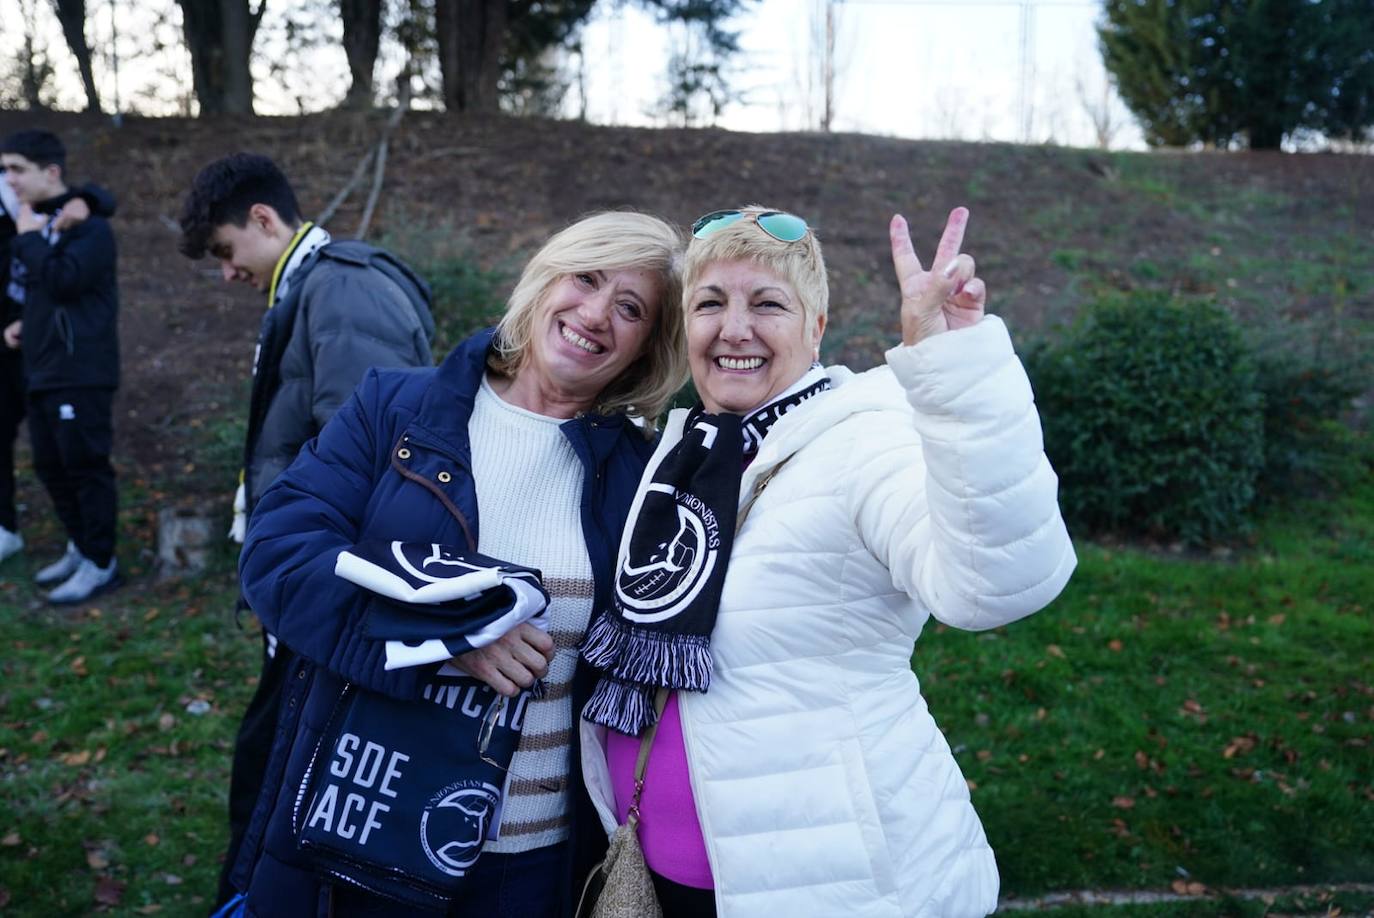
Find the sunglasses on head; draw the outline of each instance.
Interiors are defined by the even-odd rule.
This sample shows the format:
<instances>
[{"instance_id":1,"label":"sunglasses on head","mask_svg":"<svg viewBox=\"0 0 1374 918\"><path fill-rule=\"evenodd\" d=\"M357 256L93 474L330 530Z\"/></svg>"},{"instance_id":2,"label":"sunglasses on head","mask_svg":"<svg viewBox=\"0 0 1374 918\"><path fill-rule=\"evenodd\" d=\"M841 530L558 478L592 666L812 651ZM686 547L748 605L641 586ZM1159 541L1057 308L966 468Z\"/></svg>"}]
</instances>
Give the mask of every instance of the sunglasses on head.
<instances>
[{"instance_id":1,"label":"sunglasses on head","mask_svg":"<svg viewBox=\"0 0 1374 918\"><path fill-rule=\"evenodd\" d=\"M805 220L792 214L774 211L759 213L747 213L737 210L722 210L709 213L697 219L692 226L692 234L694 238L703 239L745 217L752 219L764 232L781 242L788 243L797 242L804 238L808 231L808 226Z\"/></svg>"}]
</instances>

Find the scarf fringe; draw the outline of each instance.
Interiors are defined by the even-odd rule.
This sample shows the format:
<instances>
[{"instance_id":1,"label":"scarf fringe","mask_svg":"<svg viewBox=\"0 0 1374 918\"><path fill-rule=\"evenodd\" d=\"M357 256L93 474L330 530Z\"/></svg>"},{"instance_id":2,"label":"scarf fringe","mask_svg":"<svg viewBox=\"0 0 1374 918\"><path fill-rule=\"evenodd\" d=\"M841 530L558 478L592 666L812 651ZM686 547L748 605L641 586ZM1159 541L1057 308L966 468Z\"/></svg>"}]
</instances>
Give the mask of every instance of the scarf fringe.
<instances>
[{"instance_id":1,"label":"scarf fringe","mask_svg":"<svg viewBox=\"0 0 1374 918\"><path fill-rule=\"evenodd\" d=\"M590 722L604 726L630 736L637 736L656 721L652 691L646 687L603 676L599 681L593 693L583 710L582 716Z\"/></svg>"},{"instance_id":2,"label":"scarf fringe","mask_svg":"<svg viewBox=\"0 0 1374 918\"><path fill-rule=\"evenodd\" d=\"M587 662L617 679L649 686L705 692L709 689L713 668L708 636L645 630L628 623L608 612L603 612L587 632L581 651Z\"/></svg>"},{"instance_id":3,"label":"scarf fringe","mask_svg":"<svg viewBox=\"0 0 1374 918\"><path fill-rule=\"evenodd\" d=\"M604 611L598 615L585 634L580 650L583 659L591 665L603 671L612 670L619 660L623 658L625 646L629 636L627 626L609 611Z\"/></svg>"}]
</instances>

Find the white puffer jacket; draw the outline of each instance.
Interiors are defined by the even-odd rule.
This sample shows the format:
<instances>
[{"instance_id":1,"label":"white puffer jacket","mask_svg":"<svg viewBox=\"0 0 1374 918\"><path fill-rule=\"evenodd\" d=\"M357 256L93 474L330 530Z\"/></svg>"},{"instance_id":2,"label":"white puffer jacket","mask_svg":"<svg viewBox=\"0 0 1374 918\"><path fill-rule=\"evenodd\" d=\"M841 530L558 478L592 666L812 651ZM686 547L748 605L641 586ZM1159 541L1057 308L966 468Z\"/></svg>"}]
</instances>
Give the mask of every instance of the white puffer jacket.
<instances>
[{"instance_id":1,"label":"white puffer jacket","mask_svg":"<svg viewBox=\"0 0 1374 918\"><path fill-rule=\"evenodd\" d=\"M887 352L888 366L857 375L839 366L828 370L835 388L800 405L774 425L741 483L742 506L758 481L790 456L759 496L734 543L711 646L715 670L709 693L678 693L691 778L723 918L816 918L820 916L981 916L995 910L998 888L997 866L950 748L928 711L910 664L915 640L929 616L965 630L992 628L1032 614L1058 595L1077 562L1057 506L1057 480L1043 453L1040 425L1027 379L1001 320L987 316L980 324ZM601 730L584 722L583 769L608 833L616 827ZM680 437L685 412L674 412L645 481L666 449Z\"/></svg>"}]
</instances>

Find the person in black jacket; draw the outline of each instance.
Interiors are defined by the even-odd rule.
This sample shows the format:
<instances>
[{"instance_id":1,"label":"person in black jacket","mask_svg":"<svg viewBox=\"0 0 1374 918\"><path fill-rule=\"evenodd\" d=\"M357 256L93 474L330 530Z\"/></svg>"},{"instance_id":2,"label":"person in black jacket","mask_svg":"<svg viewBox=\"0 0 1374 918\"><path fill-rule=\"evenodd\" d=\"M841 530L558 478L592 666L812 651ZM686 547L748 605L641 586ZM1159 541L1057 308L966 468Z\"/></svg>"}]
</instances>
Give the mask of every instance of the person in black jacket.
<instances>
[{"instance_id":1,"label":"person in black jacket","mask_svg":"<svg viewBox=\"0 0 1374 918\"><path fill-rule=\"evenodd\" d=\"M15 501L14 444L27 409L21 350L0 345L0 563L23 550L24 542L19 530ZM23 207L0 169L0 330L21 319L21 305L9 297L11 256L10 245L16 233L15 220ZM101 187L89 184L77 190L77 196L64 205L53 226L59 233L84 221L93 212L107 218L114 215L115 199Z\"/></svg>"},{"instance_id":2,"label":"person in black jacket","mask_svg":"<svg viewBox=\"0 0 1374 918\"><path fill-rule=\"evenodd\" d=\"M205 166L194 179L181 215L181 252L192 259L209 255L219 261L225 281L248 283L267 295L267 308L259 330L242 473L229 537L242 543L246 520L262 494L349 397L370 367L430 367L433 363L429 342L434 330L428 285L393 255L360 241L333 241L325 229L303 219L293 189L280 169L267 157L239 152ZM234 894L228 878L262 782L291 654L280 649L275 637L264 630L264 662L258 688L243 718L235 748L229 800L230 840L219 892L220 902Z\"/></svg>"},{"instance_id":3,"label":"person in black jacket","mask_svg":"<svg viewBox=\"0 0 1374 918\"><path fill-rule=\"evenodd\" d=\"M112 444L112 400L119 383L118 306L115 241L108 222L99 215L63 230L62 213L78 195L65 184L65 149L55 134L32 130L13 133L0 144L0 163L21 206L17 216L8 296L21 306L20 318L4 327L5 345L22 348L28 391L28 413L35 471L50 495L69 540L63 558L39 570L34 579L41 584L58 584L47 595L52 603L78 603L120 583L115 553L117 505L115 475L109 458Z\"/></svg>"}]
</instances>

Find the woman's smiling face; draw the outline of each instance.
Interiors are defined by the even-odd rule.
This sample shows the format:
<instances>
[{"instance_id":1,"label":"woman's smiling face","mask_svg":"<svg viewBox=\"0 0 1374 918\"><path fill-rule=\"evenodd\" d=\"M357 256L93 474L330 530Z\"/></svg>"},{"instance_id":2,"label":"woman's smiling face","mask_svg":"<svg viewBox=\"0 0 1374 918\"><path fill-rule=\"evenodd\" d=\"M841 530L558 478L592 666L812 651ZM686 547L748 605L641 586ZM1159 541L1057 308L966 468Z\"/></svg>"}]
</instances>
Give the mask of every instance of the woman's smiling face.
<instances>
[{"instance_id":1,"label":"woman's smiling face","mask_svg":"<svg viewBox=\"0 0 1374 918\"><path fill-rule=\"evenodd\" d=\"M654 332L662 285L654 272L644 269L627 268L583 271L561 276L544 294L531 345L528 372L538 375L545 384L584 403L583 408L591 408L597 396L644 353L650 335Z\"/></svg>"},{"instance_id":2,"label":"woman's smiling face","mask_svg":"<svg viewBox=\"0 0 1374 918\"><path fill-rule=\"evenodd\" d=\"M822 315L808 321L801 301L791 283L754 261L719 261L704 267L693 288L686 293L686 320L689 359L694 383L707 411L742 414L769 403L803 376L816 359L826 320Z\"/></svg>"}]
</instances>

